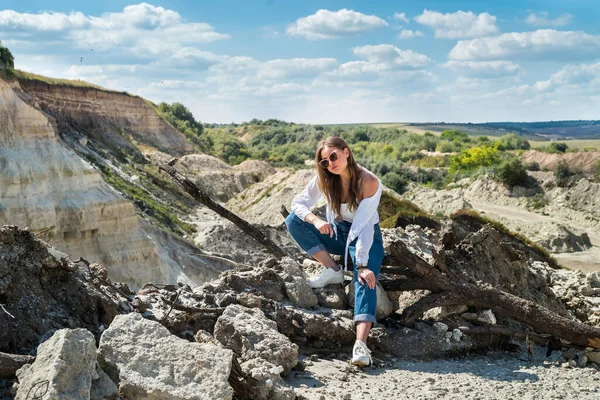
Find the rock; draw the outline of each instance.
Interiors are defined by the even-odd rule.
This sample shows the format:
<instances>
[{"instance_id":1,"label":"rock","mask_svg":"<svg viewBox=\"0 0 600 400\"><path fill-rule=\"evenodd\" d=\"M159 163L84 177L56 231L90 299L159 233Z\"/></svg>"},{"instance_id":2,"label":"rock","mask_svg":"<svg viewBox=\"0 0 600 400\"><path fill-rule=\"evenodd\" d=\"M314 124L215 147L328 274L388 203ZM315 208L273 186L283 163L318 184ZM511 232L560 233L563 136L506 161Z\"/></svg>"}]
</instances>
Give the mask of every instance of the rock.
<instances>
[{"instance_id":1,"label":"rock","mask_svg":"<svg viewBox=\"0 0 600 400\"><path fill-rule=\"evenodd\" d=\"M488 309L487 310L483 310L478 312L477 315L477 320L484 323L491 325L495 325L497 321L495 316L492 310Z\"/></svg>"},{"instance_id":2,"label":"rock","mask_svg":"<svg viewBox=\"0 0 600 400\"><path fill-rule=\"evenodd\" d=\"M281 275L284 282L286 294L292 303L304 308L308 308L316 306L319 303L317 297L308 284L300 266L296 261L288 257L285 257L279 262L282 269Z\"/></svg>"},{"instance_id":3,"label":"rock","mask_svg":"<svg viewBox=\"0 0 600 400\"><path fill-rule=\"evenodd\" d=\"M404 312L404 310L423 298L430 294L431 292L427 290L411 290L413 291L393 292L388 292L388 297L395 297L395 293L397 293L397 301L394 303L397 304L397 312L400 313Z\"/></svg>"},{"instance_id":4,"label":"rock","mask_svg":"<svg viewBox=\"0 0 600 400\"><path fill-rule=\"evenodd\" d=\"M454 329L452 332L452 339L457 342L461 342L460 341L463 335L462 331L459 329Z\"/></svg>"},{"instance_id":5,"label":"rock","mask_svg":"<svg viewBox=\"0 0 600 400\"><path fill-rule=\"evenodd\" d=\"M167 400L196 399L210 400L215 399L232 399L233 392L228 382L232 366L233 352L215 345L190 342L174 336L163 326L157 322L146 320L139 314L133 313L116 317L110 326L101 337L98 357L102 367L119 385L120 393L127 398L158 398Z\"/></svg>"},{"instance_id":6,"label":"rock","mask_svg":"<svg viewBox=\"0 0 600 400\"><path fill-rule=\"evenodd\" d=\"M315 289L314 292L318 300L319 305L323 307L334 309L338 309L343 310L348 309L348 298L345 289L339 285L329 285L325 287L320 289Z\"/></svg>"},{"instance_id":7,"label":"rock","mask_svg":"<svg viewBox=\"0 0 600 400\"><path fill-rule=\"evenodd\" d=\"M465 305L455 305L453 306L447 306L435 307L431 309L424 313L423 318L433 320L440 320L449 316L452 315L465 313L469 308Z\"/></svg>"},{"instance_id":8,"label":"rock","mask_svg":"<svg viewBox=\"0 0 600 400\"><path fill-rule=\"evenodd\" d=\"M90 393L90 400L103 400L109 398L117 398L118 394L118 388L115 384L110 378L104 371L96 361L95 374L92 383Z\"/></svg>"},{"instance_id":9,"label":"rock","mask_svg":"<svg viewBox=\"0 0 600 400\"><path fill-rule=\"evenodd\" d=\"M466 313L461 314L461 315L462 318L468 321L473 321L477 320L477 313L473 313L468 312Z\"/></svg>"},{"instance_id":10,"label":"rock","mask_svg":"<svg viewBox=\"0 0 600 400\"><path fill-rule=\"evenodd\" d=\"M17 391L16 400L27 400L32 393L51 399L82 399L89 398L93 378L96 371L96 352L94 336L88 331L84 329L60 329L51 338L38 347L36 360L33 364L24 366L16 372L19 383L19 387ZM48 382L44 387L43 382Z\"/></svg>"},{"instance_id":11,"label":"rock","mask_svg":"<svg viewBox=\"0 0 600 400\"><path fill-rule=\"evenodd\" d=\"M591 363L600 364L600 351L596 351L593 351L586 353L587 358L588 356L588 361Z\"/></svg>"},{"instance_id":12,"label":"rock","mask_svg":"<svg viewBox=\"0 0 600 400\"><path fill-rule=\"evenodd\" d=\"M287 337L278 332L277 323L268 319L261 310L247 308L235 304L227 307L216 323L214 335L219 342L239 355L241 360L246 360L258 358L268 361L275 365L282 366L284 374L288 374L292 367L296 366L298 355L298 346L290 342Z\"/></svg>"},{"instance_id":13,"label":"rock","mask_svg":"<svg viewBox=\"0 0 600 400\"><path fill-rule=\"evenodd\" d=\"M445 324L441 322L435 322L433 325L434 328L437 334L443 336L447 332L449 328L448 325Z\"/></svg>"},{"instance_id":14,"label":"rock","mask_svg":"<svg viewBox=\"0 0 600 400\"><path fill-rule=\"evenodd\" d=\"M584 354L581 354L577 356L577 366L581 368L585 367L588 361L588 357Z\"/></svg>"},{"instance_id":15,"label":"rock","mask_svg":"<svg viewBox=\"0 0 600 400\"><path fill-rule=\"evenodd\" d=\"M376 285L377 297L377 302L376 319L379 320L384 318L390 315L393 311L394 307L379 282L378 281ZM354 309L354 300L355 284L351 283L346 287L346 291L348 298L349 305Z\"/></svg>"},{"instance_id":16,"label":"rock","mask_svg":"<svg viewBox=\"0 0 600 400\"><path fill-rule=\"evenodd\" d=\"M85 328L97 336L101 331L101 327L109 325L115 315L120 314L119 303L128 299L113 287L95 283L95 278L85 266L68 261L59 261L63 257L32 233L13 226L2 226L0 230L0 301L13 318L0 309L0 351L10 353L33 352L40 342L40 338L48 332L64 328Z\"/></svg>"},{"instance_id":17,"label":"rock","mask_svg":"<svg viewBox=\"0 0 600 400\"><path fill-rule=\"evenodd\" d=\"M236 304L232 304L226 308L215 324L215 337L219 342L239 355L240 366L243 372L256 380L252 382L248 382L245 390L254 399L294 399L293 390L284 385L281 375L287 375L297 363L298 357L298 346L290 342L288 338L277 331L277 324L265 317L264 313L258 309L250 309Z\"/></svg>"}]
</instances>

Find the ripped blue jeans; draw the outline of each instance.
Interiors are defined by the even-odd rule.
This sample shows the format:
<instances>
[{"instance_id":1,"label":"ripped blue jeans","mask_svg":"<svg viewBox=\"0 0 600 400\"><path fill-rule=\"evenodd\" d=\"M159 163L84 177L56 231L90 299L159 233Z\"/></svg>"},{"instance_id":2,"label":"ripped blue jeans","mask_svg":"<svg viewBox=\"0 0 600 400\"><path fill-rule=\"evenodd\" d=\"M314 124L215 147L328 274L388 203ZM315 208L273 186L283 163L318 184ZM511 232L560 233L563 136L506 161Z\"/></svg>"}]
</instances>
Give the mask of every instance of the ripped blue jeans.
<instances>
[{"instance_id":1,"label":"ripped blue jeans","mask_svg":"<svg viewBox=\"0 0 600 400\"><path fill-rule=\"evenodd\" d=\"M292 212L287 217L285 223L290 234L302 249L310 256L321 250L326 250L331 254L345 256L344 252L351 223L346 221L337 222L337 236L330 237L329 234L321 234L313 224L303 221ZM367 284L359 284L358 279L358 271L354 267L353 276L355 295L354 320L355 324L363 321L375 323L377 302L376 288L370 289ZM369 251L368 268L374 272L376 279L380 271L384 253L382 237L380 227L376 223L373 243ZM357 238L349 244L349 253L354 265L356 265L355 255Z\"/></svg>"}]
</instances>

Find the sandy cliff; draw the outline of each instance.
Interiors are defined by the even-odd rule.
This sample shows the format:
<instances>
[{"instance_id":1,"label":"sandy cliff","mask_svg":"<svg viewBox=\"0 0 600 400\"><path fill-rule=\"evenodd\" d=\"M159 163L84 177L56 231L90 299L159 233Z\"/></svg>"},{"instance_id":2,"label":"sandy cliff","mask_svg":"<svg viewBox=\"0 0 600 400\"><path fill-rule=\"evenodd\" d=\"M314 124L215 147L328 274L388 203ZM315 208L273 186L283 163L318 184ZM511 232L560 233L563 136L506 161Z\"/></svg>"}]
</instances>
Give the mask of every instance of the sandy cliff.
<instances>
[{"instance_id":1,"label":"sandy cliff","mask_svg":"<svg viewBox=\"0 0 600 400\"><path fill-rule=\"evenodd\" d=\"M147 143L171 153L180 154L192 153L193 148L183 135L162 120L144 99L123 93L107 91L89 87L71 87L60 85L51 85L44 82L32 80L20 80L20 86L31 98L32 104L46 113L53 116L57 119L61 132L63 128L82 130L99 136L111 130L117 131L121 134L130 134L138 141Z\"/></svg>"},{"instance_id":2,"label":"sandy cliff","mask_svg":"<svg viewBox=\"0 0 600 400\"><path fill-rule=\"evenodd\" d=\"M181 264L165 258L150 234L141 227L133 205L103 180L97 170L71 150L60 140L58 126L66 119L81 119L90 118L90 122L99 120L90 116L94 109L101 114L111 108L116 112L123 95L118 94L105 105L97 102L81 100L80 107L86 109L79 114L75 111L79 106L73 101L69 103L68 99L76 94L67 88L63 92L50 88L46 91L56 96L56 101L46 96L43 101L48 108L59 107L66 113L58 120L36 107L40 102L16 81L7 82L0 79L0 224L12 224L38 231L48 228L43 237L60 250L69 254L75 259L81 256L93 262L104 263L113 279L128 282L138 286L147 282L172 283L178 279L193 282L196 278L184 275ZM148 128L158 123L134 113L133 117L124 113L121 120L134 121L138 115ZM176 139L164 139L163 143L175 145L184 150L185 146ZM217 275L219 271L205 271L207 275Z\"/></svg>"}]
</instances>

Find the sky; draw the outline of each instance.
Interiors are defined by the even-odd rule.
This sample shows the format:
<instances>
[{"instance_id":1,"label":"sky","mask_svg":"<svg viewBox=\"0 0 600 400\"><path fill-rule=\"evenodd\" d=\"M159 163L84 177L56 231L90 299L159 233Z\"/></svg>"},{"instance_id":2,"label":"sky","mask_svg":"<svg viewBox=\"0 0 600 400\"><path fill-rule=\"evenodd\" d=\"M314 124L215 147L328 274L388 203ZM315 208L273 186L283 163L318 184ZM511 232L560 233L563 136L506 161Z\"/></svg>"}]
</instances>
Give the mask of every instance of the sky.
<instances>
[{"instance_id":1,"label":"sky","mask_svg":"<svg viewBox=\"0 0 600 400\"><path fill-rule=\"evenodd\" d=\"M184 103L200 122L225 123L273 118L302 123L448 122L540 121L582 119L599 119L600 75L600 3L596 0L461 0L348 1L280 0L176 0L143 2L108 0L93 2L58 0L1 0L0 5L0 41L13 52L17 69L53 77L84 80L114 90L126 91L154 102Z\"/></svg>"}]
</instances>

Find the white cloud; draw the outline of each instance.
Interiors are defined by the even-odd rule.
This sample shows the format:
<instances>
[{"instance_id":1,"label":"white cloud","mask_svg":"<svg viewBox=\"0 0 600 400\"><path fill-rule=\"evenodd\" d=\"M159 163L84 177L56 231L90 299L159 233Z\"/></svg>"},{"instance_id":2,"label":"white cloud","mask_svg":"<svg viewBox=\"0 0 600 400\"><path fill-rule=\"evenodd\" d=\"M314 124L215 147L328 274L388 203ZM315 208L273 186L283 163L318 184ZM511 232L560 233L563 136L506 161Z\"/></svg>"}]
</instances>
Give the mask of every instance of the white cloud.
<instances>
[{"instance_id":1,"label":"white cloud","mask_svg":"<svg viewBox=\"0 0 600 400\"><path fill-rule=\"evenodd\" d=\"M467 77L471 78L492 79L515 75L519 73L520 69L519 65L508 61L457 61L451 60L444 64L443 66L451 69L458 74Z\"/></svg>"},{"instance_id":2,"label":"white cloud","mask_svg":"<svg viewBox=\"0 0 600 400\"><path fill-rule=\"evenodd\" d=\"M403 39L407 39L415 37L420 37L424 36L422 32L418 30L415 30L417 31L403 29L397 36L398 38Z\"/></svg>"},{"instance_id":3,"label":"white cloud","mask_svg":"<svg viewBox=\"0 0 600 400\"><path fill-rule=\"evenodd\" d=\"M454 13L449 13L443 14L439 12L425 9L422 14L414 18L418 22L435 30L435 37L451 39L472 38L491 35L498 33L499 29L496 25L496 17L486 13L482 13L477 15L470 11L468 12L458 11Z\"/></svg>"},{"instance_id":4,"label":"white cloud","mask_svg":"<svg viewBox=\"0 0 600 400\"><path fill-rule=\"evenodd\" d=\"M288 27L287 34L294 36L302 36L312 40L323 39L332 39L336 38L356 35L368 31L384 27L388 25L383 19L373 15L367 15L347 9L342 9L336 12L325 10L319 10L314 14L307 17L301 18Z\"/></svg>"},{"instance_id":5,"label":"white cloud","mask_svg":"<svg viewBox=\"0 0 600 400\"><path fill-rule=\"evenodd\" d=\"M394 16L395 19L400 20L406 23L410 22L409 21L409 19L404 12L402 13L395 13Z\"/></svg>"},{"instance_id":6,"label":"white cloud","mask_svg":"<svg viewBox=\"0 0 600 400\"><path fill-rule=\"evenodd\" d=\"M557 72L551 75L549 79L545 81L538 81L532 86L536 89L542 91L553 91L562 87L575 86L581 91L581 89L588 90L593 89L596 93L600 85L600 62L591 64L568 65L563 67Z\"/></svg>"},{"instance_id":7,"label":"white cloud","mask_svg":"<svg viewBox=\"0 0 600 400\"><path fill-rule=\"evenodd\" d=\"M258 72L258 77L270 79L295 78L309 77L317 75L337 65L337 60L333 58L321 58L317 59L297 58L291 59L277 59L268 61L261 65Z\"/></svg>"},{"instance_id":8,"label":"white cloud","mask_svg":"<svg viewBox=\"0 0 600 400\"><path fill-rule=\"evenodd\" d=\"M0 31L4 37L27 39L41 43L51 40L60 40L71 43L80 48L114 48L119 47L154 54L180 47L187 43L207 42L229 38L229 34L217 33L211 25L204 23L186 23L177 12L145 3L128 6L121 12L103 14L99 17L85 15L80 12L73 12L69 14L50 12L36 14L20 13L10 10L0 11Z\"/></svg>"},{"instance_id":9,"label":"white cloud","mask_svg":"<svg viewBox=\"0 0 600 400\"><path fill-rule=\"evenodd\" d=\"M563 60L582 59L596 59L600 51L600 36L592 35L582 32L547 30L538 30L533 32L507 33L498 36L459 41L449 53L449 58L455 60L495 60L518 59L532 59L536 60L545 59Z\"/></svg>"},{"instance_id":10,"label":"white cloud","mask_svg":"<svg viewBox=\"0 0 600 400\"><path fill-rule=\"evenodd\" d=\"M402 50L392 45L381 44L383 45L370 45L357 47L353 49L355 55L365 58L372 63L380 63L388 66L388 69L415 69L424 67L432 62L430 58L425 55L409 50Z\"/></svg>"},{"instance_id":11,"label":"white cloud","mask_svg":"<svg viewBox=\"0 0 600 400\"><path fill-rule=\"evenodd\" d=\"M538 13L530 12L529 16L526 18L525 22L532 25L540 27L543 26L559 27L568 25L571 21L572 15L568 13L561 14L560 16L554 19L548 19L548 12L540 12Z\"/></svg>"}]
</instances>

